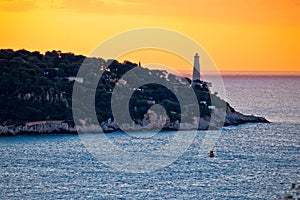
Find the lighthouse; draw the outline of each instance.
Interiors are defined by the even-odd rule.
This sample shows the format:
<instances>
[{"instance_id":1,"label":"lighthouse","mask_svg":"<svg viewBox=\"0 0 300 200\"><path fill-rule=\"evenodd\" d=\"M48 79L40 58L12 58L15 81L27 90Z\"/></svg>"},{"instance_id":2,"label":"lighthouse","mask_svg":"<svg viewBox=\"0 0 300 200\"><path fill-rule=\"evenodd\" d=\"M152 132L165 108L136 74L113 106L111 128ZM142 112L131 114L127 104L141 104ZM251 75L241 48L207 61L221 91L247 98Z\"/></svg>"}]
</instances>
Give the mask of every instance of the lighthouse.
<instances>
[{"instance_id":1,"label":"lighthouse","mask_svg":"<svg viewBox=\"0 0 300 200\"><path fill-rule=\"evenodd\" d=\"M193 71L193 75L192 79L193 81L198 80L200 80L200 69L199 56L197 52L194 57L194 62Z\"/></svg>"}]
</instances>

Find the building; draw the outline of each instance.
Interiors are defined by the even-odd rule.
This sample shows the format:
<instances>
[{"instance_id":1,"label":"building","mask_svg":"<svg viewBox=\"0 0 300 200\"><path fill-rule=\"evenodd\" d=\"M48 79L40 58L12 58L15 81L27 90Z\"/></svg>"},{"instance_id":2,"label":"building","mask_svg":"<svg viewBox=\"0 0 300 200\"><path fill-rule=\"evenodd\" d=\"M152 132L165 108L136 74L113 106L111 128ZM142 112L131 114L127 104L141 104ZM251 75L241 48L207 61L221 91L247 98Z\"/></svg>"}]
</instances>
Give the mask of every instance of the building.
<instances>
[{"instance_id":1,"label":"building","mask_svg":"<svg viewBox=\"0 0 300 200\"><path fill-rule=\"evenodd\" d=\"M84 82L82 77L76 77L72 76L67 78L71 83L71 81L75 81L79 83L83 83Z\"/></svg>"},{"instance_id":2,"label":"building","mask_svg":"<svg viewBox=\"0 0 300 200\"><path fill-rule=\"evenodd\" d=\"M196 80L200 80L200 69L199 56L197 52L194 57L194 61L193 74L192 80L194 81Z\"/></svg>"},{"instance_id":3,"label":"building","mask_svg":"<svg viewBox=\"0 0 300 200\"><path fill-rule=\"evenodd\" d=\"M42 121L28 122L24 125L27 126L33 126L42 125L49 124L56 125L60 125L64 122L63 121L57 120L55 121Z\"/></svg>"}]
</instances>

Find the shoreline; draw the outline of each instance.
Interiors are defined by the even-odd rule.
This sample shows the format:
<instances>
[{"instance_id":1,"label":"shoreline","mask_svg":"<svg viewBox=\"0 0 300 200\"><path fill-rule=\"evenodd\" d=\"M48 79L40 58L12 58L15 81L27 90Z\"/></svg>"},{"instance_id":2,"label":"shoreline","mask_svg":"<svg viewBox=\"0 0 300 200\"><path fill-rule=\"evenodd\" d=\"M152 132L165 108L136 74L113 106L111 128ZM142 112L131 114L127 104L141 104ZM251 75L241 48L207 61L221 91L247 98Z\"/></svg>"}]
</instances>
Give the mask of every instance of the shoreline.
<instances>
[{"instance_id":1,"label":"shoreline","mask_svg":"<svg viewBox=\"0 0 300 200\"><path fill-rule=\"evenodd\" d=\"M200 118L198 125L192 124L174 124L167 126L160 127L148 126L143 127L134 125L132 126L126 125L127 129L123 131L116 122L112 122L109 120L98 125L91 124L91 125L74 126L69 123L62 122L61 124L56 121L31 122L30 121L31 126L27 125L23 126L16 126L12 125L8 126L0 126L0 136L8 136L31 135L47 135L70 134L93 133L93 134L112 133L121 131L126 132L153 131L153 130L166 131L191 130L218 130L223 127L232 126L236 126L249 123L271 123L263 117L259 117L252 115L244 115L238 112L233 112L227 113L224 124L220 124L214 121L211 121L211 118ZM122 124L121 127L125 127ZM180 129L179 126L183 126Z\"/></svg>"}]
</instances>

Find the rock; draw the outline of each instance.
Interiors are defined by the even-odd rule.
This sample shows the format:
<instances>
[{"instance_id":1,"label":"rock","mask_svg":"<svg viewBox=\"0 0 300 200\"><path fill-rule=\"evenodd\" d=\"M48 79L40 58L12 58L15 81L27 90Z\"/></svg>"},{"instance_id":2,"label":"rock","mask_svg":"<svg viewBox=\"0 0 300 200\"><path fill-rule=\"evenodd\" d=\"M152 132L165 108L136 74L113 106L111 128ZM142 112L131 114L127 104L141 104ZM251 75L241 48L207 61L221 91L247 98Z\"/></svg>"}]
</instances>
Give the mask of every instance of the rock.
<instances>
[{"instance_id":1,"label":"rock","mask_svg":"<svg viewBox=\"0 0 300 200\"><path fill-rule=\"evenodd\" d=\"M204 118L200 118L200 120L198 128L200 130L207 130L209 128L210 118L211 117L206 117Z\"/></svg>"},{"instance_id":2,"label":"rock","mask_svg":"<svg viewBox=\"0 0 300 200\"><path fill-rule=\"evenodd\" d=\"M251 115L244 115L238 112L230 112L226 114L226 116L224 126L237 125L247 123L260 123L258 122L265 123L269 123L269 121L262 117L258 117Z\"/></svg>"}]
</instances>

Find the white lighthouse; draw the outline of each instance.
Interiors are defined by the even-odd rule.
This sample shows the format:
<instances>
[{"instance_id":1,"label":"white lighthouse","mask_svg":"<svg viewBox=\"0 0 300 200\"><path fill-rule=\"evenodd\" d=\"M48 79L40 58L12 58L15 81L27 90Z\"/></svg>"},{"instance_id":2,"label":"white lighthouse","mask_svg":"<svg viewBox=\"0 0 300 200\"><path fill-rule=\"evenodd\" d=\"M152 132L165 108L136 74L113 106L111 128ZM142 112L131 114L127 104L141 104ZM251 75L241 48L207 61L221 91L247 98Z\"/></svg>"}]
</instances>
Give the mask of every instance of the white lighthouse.
<instances>
[{"instance_id":1,"label":"white lighthouse","mask_svg":"<svg viewBox=\"0 0 300 200\"><path fill-rule=\"evenodd\" d=\"M200 69L199 56L197 52L194 57L194 61L193 74L192 80L194 81L196 80L200 80Z\"/></svg>"}]
</instances>

